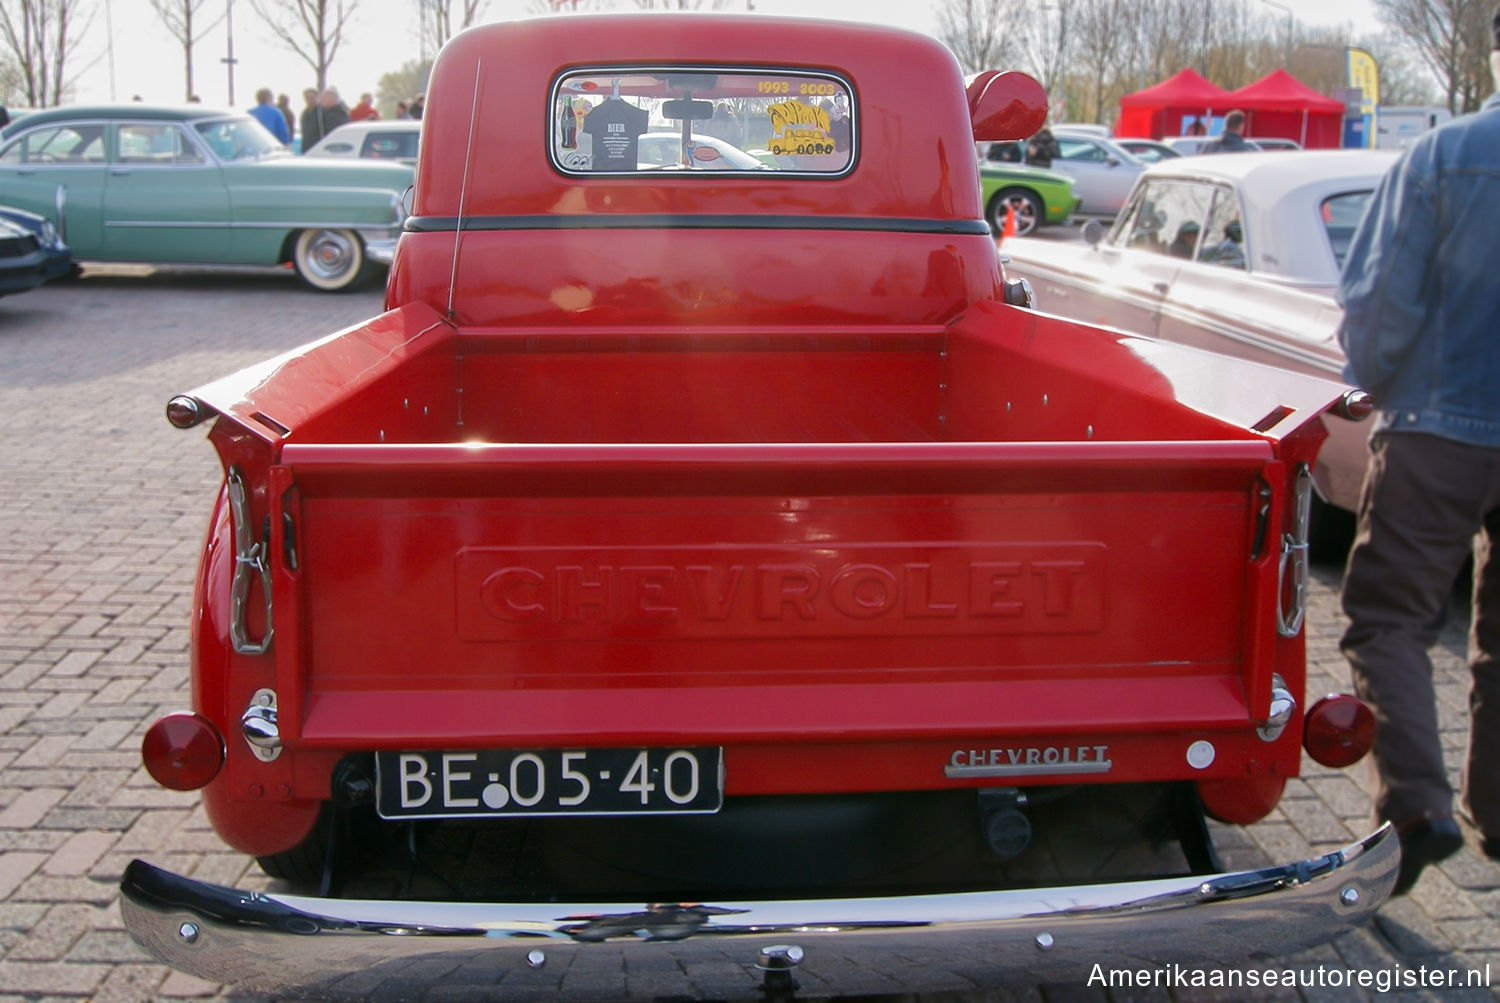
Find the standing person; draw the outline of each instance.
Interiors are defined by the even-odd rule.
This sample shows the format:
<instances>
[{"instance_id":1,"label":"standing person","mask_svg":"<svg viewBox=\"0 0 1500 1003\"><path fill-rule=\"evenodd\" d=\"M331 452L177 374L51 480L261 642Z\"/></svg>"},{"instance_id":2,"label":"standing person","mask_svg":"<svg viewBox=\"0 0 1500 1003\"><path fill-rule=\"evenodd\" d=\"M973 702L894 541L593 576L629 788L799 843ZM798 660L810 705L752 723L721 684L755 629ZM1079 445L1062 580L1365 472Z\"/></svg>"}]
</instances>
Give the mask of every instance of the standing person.
<instances>
[{"instance_id":1,"label":"standing person","mask_svg":"<svg viewBox=\"0 0 1500 1003\"><path fill-rule=\"evenodd\" d=\"M360 121L368 119L380 119L380 114L373 106L373 95L369 92L364 92L355 106L349 110L350 120L355 121Z\"/></svg>"},{"instance_id":2,"label":"standing person","mask_svg":"<svg viewBox=\"0 0 1500 1003\"><path fill-rule=\"evenodd\" d=\"M250 111L251 115L284 145L290 143L290 136L287 130L286 122L279 110L272 104L273 92L268 88L263 87L256 91L256 104Z\"/></svg>"},{"instance_id":3,"label":"standing person","mask_svg":"<svg viewBox=\"0 0 1500 1003\"><path fill-rule=\"evenodd\" d=\"M351 120L350 111L340 98L336 88L330 87L323 91L319 98L320 120L323 137Z\"/></svg>"},{"instance_id":4,"label":"standing person","mask_svg":"<svg viewBox=\"0 0 1500 1003\"><path fill-rule=\"evenodd\" d=\"M1026 163L1043 168L1050 168L1054 157L1060 156L1060 149L1054 136L1047 127L1043 127L1029 139L1025 147L1026 155Z\"/></svg>"},{"instance_id":5,"label":"standing person","mask_svg":"<svg viewBox=\"0 0 1500 1003\"><path fill-rule=\"evenodd\" d=\"M832 111L830 113L830 133L833 139L835 152L847 152L851 149L852 139L852 129L849 113L847 95L841 91L834 95Z\"/></svg>"},{"instance_id":6,"label":"standing person","mask_svg":"<svg viewBox=\"0 0 1500 1003\"><path fill-rule=\"evenodd\" d=\"M276 106L283 117L286 126L289 144L295 134L296 126L296 116L290 107L289 96L284 93L277 95Z\"/></svg>"},{"instance_id":7,"label":"standing person","mask_svg":"<svg viewBox=\"0 0 1500 1003\"><path fill-rule=\"evenodd\" d=\"M300 116L301 152L306 153L319 141L324 133L318 91L314 88L306 88L303 92L305 106Z\"/></svg>"},{"instance_id":8,"label":"standing person","mask_svg":"<svg viewBox=\"0 0 1500 1003\"><path fill-rule=\"evenodd\" d=\"M1344 376L1371 392L1380 410L1371 443L1355 543L1348 560L1341 602L1350 622L1341 641L1358 693L1375 711L1378 726L1372 761L1377 783L1372 812L1396 826L1403 850L1396 894L1409 890L1425 866L1452 856L1463 844L1444 764L1428 650L1436 641L1446 599L1472 548L1474 563L1472 625L1468 641L1470 734L1460 797L1487 856L1500 860L1500 391L1500 297L1494 293L1494 259L1500 227L1500 182L1495 151L1500 149L1500 100L1497 93L1475 113L1424 134L1409 147L1380 182L1351 243L1336 297L1345 310L1338 337L1349 359ZM1491 72L1500 86L1500 13L1495 10Z\"/></svg>"},{"instance_id":9,"label":"standing person","mask_svg":"<svg viewBox=\"0 0 1500 1003\"><path fill-rule=\"evenodd\" d=\"M404 100L399 100L395 103L394 118L400 120L405 120L410 119L407 102Z\"/></svg>"},{"instance_id":10,"label":"standing person","mask_svg":"<svg viewBox=\"0 0 1500 1003\"><path fill-rule=\"evenodd\" d=\"M425 92L417 95L413 98L408 107L408 113L411 119L421 119L425 109Z\"/></svg>"},{"instance_id":11,"label":"standing person","mask_svg":"<svg viewBox=\"0 0 1500 1003\"><path fill-rule=\"evenodd\" d=\"M1199 152L1203 154L1241 152L1248 152L1251 148L1242 135L1245 117L1241 110L1233 110L1226 115L1222 132L1218 137L1204 144Z\"/></svg>"}]
</instances>

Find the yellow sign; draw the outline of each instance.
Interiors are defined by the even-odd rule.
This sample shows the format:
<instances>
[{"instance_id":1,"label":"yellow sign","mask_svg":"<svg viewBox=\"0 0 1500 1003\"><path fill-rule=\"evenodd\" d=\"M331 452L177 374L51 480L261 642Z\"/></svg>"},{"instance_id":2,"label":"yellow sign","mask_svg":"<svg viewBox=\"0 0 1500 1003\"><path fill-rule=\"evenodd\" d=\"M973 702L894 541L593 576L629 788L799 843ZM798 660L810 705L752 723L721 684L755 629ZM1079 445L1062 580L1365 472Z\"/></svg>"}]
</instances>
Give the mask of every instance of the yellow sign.
<instances>
[{"instance_id":1,"label":"yellow sign","mask_svg":"<svg viewBox=\"0 0 1500 1003\"><path fill-rule=\"evenodd\" d=\"M1379 76L1377 63L1370 53L1362 49L1350 47L1347 51L1347 74L1349 87L1358 87L1362 93L1361 106L1361 114L1372 115L1379 102Z\"/></svg>"}]
</instances>

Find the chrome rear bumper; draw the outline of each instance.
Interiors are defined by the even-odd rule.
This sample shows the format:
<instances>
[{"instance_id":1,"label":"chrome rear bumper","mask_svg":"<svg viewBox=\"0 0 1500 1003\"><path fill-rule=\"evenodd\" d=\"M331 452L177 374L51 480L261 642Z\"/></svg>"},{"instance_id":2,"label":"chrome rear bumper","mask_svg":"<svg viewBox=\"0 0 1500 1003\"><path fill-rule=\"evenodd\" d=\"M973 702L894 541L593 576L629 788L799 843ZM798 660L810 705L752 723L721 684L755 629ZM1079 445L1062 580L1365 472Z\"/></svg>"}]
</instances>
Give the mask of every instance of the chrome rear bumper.
<instances>
[{"instance_id":1,"label":"chrome rear bumper","mask_svg":"<svg viewBox=\"0 0 1500 1003\"><path fill-rule=\"evenodd\" d=\"M659 998L765 999L763 960L770 967L802 960L792 973L806 996L969 990L988 985L1087 979L1092 971L1170 965L1262 965L1334 937L1368 918L1388 897L1396 876L1400 847L1389 825L1338 851L1297 863L1246 872L1090 886L859 899L630 906L618 904L478 904L324 899L244 892L180 878L141 861L131 862L122 881L122 913L131 935L156 957L195 976L264 993L363 999L376 990L439 984L464 987L476 998L510 1000Z\"/></svg>"}]
</instances>

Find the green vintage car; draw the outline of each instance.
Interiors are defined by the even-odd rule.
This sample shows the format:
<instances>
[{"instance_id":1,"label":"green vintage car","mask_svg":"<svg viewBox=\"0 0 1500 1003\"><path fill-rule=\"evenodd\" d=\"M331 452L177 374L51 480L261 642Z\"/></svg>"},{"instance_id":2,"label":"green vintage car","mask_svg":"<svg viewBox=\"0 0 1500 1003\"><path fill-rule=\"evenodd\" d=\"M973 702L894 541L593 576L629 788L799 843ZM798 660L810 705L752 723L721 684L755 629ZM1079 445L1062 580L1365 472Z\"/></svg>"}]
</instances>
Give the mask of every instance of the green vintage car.
<instances>
[{"instance_id":1,"label":"green vintage car","mask_svg":"<svg viewBox=\"0 0 1500 1003\"><path fill-rule=\"evenodd\" d=\"M982 196L987 219L995 233L1000 233L1008 207L1014 211L1015 235L1026 235L1040 226L1064 222L1074 210L1078 201L1072 192L1072 178L1049 170L1024 165L985 160L979 164Z\"/></svg>"},{"instance_id":2,"label":"green vintage car","mask_svg":"<svg viewBox=\"0 0 1500 1003\"><path fill-rule=\"evenodd\" d=\"M396 163L317 161L295 157L249 115L194 107L127 105L55 108L33 113L0 131L0 202L32 211L52 220L79 260L207 264L292 264L305 285L324 291L348 290L391 259L405 217L401 199L413 180L413 167Z\"/></svg>"}]
</instances>

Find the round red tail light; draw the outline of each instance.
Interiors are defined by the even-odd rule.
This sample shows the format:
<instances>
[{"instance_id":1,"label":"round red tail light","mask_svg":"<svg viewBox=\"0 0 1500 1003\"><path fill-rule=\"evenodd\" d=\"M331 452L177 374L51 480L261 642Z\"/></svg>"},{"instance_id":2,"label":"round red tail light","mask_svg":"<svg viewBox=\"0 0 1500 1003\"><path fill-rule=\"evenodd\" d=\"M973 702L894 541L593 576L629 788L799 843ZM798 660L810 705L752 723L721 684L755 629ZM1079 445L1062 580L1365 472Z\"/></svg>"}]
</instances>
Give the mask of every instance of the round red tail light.
<instances>
[{"instance_id":1,"label":"round red tail light","mask_svg":"<svg viewBox=\"0 0 1500 1003\"><path fill-rule=\"evenodd\" d=\"M170 789L185 791L199 789L213 780L224 763L225 751L223 737L210 721L197 713L179 712L158 719L146 732L142 745L142 757L147 770L158 783Z\"/></svg>"},{"instance_id":2,"label":"round red tail light","mask_svg":"<svg viewBox=\"0 0 1500 1003\"><path fill-rule=\"evenodd\" d=\"M1309 755L1320 764L1334 768L1340 768L1353 764L1363 757L1372 747L1377 724L1371 709L1355 696L1339 694L1319 699L1309 710L1305 718L1303 744Z\"/></svg>"}]
</instances>

